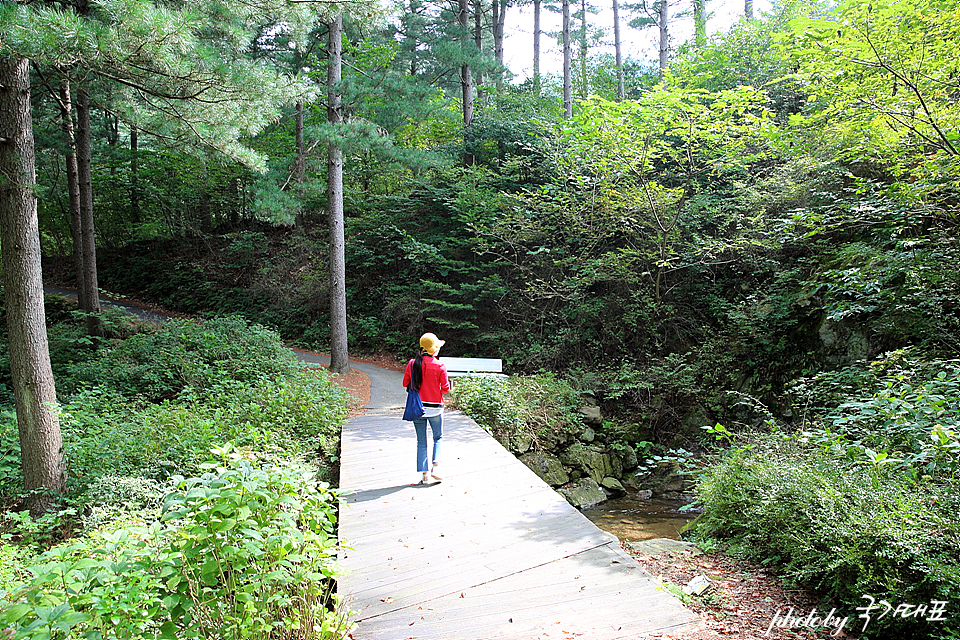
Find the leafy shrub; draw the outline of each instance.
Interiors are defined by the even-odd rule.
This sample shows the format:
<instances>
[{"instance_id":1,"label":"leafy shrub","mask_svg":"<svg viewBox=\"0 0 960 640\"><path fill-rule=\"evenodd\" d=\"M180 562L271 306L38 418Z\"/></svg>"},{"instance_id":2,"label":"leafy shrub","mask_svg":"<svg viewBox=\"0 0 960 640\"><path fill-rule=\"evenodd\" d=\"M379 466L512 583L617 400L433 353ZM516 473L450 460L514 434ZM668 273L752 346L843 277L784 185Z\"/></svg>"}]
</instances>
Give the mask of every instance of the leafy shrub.
<instances>
[{"instance_id":1,"label":"leafy shrub","mask_svg":"<svg viewBox=\"0 0 960 640\"><path fill-rule=\"evenodd\" d=\"M165 496L169 487L153 479L140 477L126 477L111 475L104 475L95 479L86 490L80 501L89 506L82 519L84 528L89 530L119 519L140 515L147 521L155 520L158 516Z\"/></svg>"},{"instance_id":2,"label":"leafy shrub","mask_svg":"<svg viewBox=\"0 0 960 640\"><path fill-rule=\"evenodd\" d=\"M298 371L290 375L276 379L261 378L250 383L226 380L201 392L190 389L181 393L178 400L151 404L135 403L97 389L85 389L66 404L61 418L71 481L75 485L89 484L100 476L144 477L162 481L175 474L195 475L211 448L230 441L238 447L257 451L281 459L308 453L319 457L325 473L332 475L328 467L336 463L339 449L339 430L347 414L347 394L324 373Z\"/></svg>"},{"instance_id":3,"label":"leafy shrub","mask_svg":"<svg viewBox=\"0 0 960 640\"><path fill-rule=\"evenodd\" d=\"M698 488L704 512L693 524L693 533L702 540L722 540L745 556L782 566L787 576L828 595L852 609L863 604L864 593L894 603L960 602L960 527L955 516L960 504L955 485L926 482L916 483L887 465L845 464L821 450L804 445L795 440L767 436L750 447L733 452L701 478ZM899 637L923 638L940 632L935 626L922 620L890 617L879 621Z\"/></svg>"},{"instance_id":4,"label":"leafy shrub","mask_svg":"<svg viewBox=\"0 0 960 640\"><path fill-rule=\"evenodd\" d=\"M950 478L960 470L960 391L960 360L925 360L914 348L889 352L871 363L862 363L796 381L792 389L797 403L809 407L808 422L804 437L833 453L854 460L867 460L888 464L912 474Z\"/></svg>"},{"instance_id":5,"label":"leafy shrub","mask_svg":"<svg viewBox=\"0 0 960 640\"><path fill-rule=\"evenodd\" d=\"M202 477L178 480L177 491L166 496L163 521L146 528L124 529L51 550L29 569L34 578L7 596L0 610L0 621L13 631L12 638L50 638L58 634L124 638L342 638L348 630L344 618L330 607L332 580L337 571L333 555L338 546L333 531L337 495L324 484L317 483L308 469L296 466L259 466L226 448L219 450L220 462L206 464Z\"/></svg>"},{"instance_id":6,"label":"leafy shrub","mask_svg":"<svg viewBox=\"0 0 960 640\"><path fill-rule=\"evenodd\" d=\"M11 411L0 411L0 496L7 496L14 495L23 485L22 473L21 452L15 413Z\"/></svg>"},{"instance_id":7,"label":"leafy shrub","mask_svg":"<svg viewBox=\"0 0 960 640\"><path fill-rule=\"evenodd\" d=\"M203 321L185 320L172 320L149 332L135 335L91 360L72 368L77 383L86 383L117 392L128 397L139 395L153 402L173 398L187 387L198 390L211 388L224 379L248 382L290 374L297 368L295 357L281 342L277 334L258 325L252 325L240 317L232 316Z\"/></svg>"},{"instance_id":8,"label":"leafy shrub","mask_svg":"<svg viewBox=\"0 0 960 640\"><path fill-rule=\"evenodd\" d=\"M457 380L451 393L451 399L454 405L468 415L507 446L510 440L522 435L530 436L538 447L542 440L557 440L557 434L564 434L583 427L577 409L580 405L579 393L569 384L550 373L532 376L502 378L492 377L464 377Z\"/></svg>"}]
</instances>

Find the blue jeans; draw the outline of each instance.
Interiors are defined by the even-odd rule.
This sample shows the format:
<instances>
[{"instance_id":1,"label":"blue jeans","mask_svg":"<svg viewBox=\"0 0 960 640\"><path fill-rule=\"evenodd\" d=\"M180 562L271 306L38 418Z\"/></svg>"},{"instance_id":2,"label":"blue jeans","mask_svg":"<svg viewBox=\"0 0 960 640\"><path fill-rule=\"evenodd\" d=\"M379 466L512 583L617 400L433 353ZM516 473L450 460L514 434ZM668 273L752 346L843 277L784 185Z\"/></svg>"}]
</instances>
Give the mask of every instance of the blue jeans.
<instances>
[{"instance_id":1,"label":"blue jeans","mask_svg":"<svg viewBox=\"0 0 960 640\"><path fill-rule=\"evenodd\" d=\"M427 445L426 426L429 421L433 435L433 448L432 459L434 463L438 462L440 447L442 436L442 413L440 415L422 418L413 421L417 436L417 468L418 472L425 473L429 470L429 461L427 457Z\"/></svg>"}]
</instances>

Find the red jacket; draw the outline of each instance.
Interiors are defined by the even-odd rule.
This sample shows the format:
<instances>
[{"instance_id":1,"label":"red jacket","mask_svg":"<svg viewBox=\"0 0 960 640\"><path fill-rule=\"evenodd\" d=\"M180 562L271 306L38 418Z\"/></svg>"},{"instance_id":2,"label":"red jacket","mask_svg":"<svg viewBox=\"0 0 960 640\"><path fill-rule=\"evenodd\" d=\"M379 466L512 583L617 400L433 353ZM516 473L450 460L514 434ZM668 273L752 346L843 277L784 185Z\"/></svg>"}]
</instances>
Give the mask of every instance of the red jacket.
<instances>
[{"instance_id":1,"label":"red jacket","mask_svg":"<svg viewBox=\"0 0 960 640\"><path fill-rule=\"evenodd\" d=\"M419 392L422 401L436 404L440 404L444 401L442 395L450 392L450 385L445 365L437 359L428 355L423 355L423 380ZM411 382L411 370L414 360L409 360L403 378L403 387L408 387Z\"/></svg>"}]
</instances>

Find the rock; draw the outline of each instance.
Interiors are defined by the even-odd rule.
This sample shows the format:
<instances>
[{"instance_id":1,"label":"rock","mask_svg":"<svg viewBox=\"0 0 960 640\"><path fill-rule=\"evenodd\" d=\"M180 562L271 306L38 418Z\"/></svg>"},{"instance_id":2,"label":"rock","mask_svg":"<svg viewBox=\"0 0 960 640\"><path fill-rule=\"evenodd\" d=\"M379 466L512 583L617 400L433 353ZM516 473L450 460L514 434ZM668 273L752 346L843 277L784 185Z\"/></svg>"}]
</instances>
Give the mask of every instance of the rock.
<instances>
[{"instance_id":1,"label":"rock","mask_svg":"<svg viewBox=\"0 0 960 640\"><path fill-rule=\"evenodd\" d=\"M591 443L595 440L596 436L595 431L591 427L587 426L583 431L580 436L580 440L584 442Z\"/></svg>"},{"instance_id":2,"label":"rock","mask_svg":"<svg viewBox=\"0 0 960 640\"><path fill-rule=\"evenodd\" d=\"M605 489L616 492L624 493L625 489L619 480L613 477L604 477L600 484Z\"/></svg>"},{"instance_id":3,"label":"rock","mask_svg":"<svg viewBox=\"0 0 960 640\"><path fill-rule=\"evenodd\" d=\"M636 499L642 501L651 499L653 492L647 489L637 491L636 496L635 494Z\"/></svg>"},{"instance_id":4,"label":"rock","mask_svg":"<svg viewBox=\"0 0 960 640\"><path fill-rule=\"evenodd\" d=\"M613 475L613 467L609 455L580 443L576 443L560 454L560 459L566 466L578 469L598 483L605 477Z\"/></svg>"},{"instance_id":5,"label":"rock","mask_svg":"<svg viewBox=\"0 0 960 640\"><path fill-rule=\"evenodd\" d=\"M843 365L872 357L873 351L868 336L856 326L851 326L849 322L824 319L817 332L822 346L821 351L825 353L827 362L832 364Z\"/></svg>"},{"instance_id":6,"label":"rock","mask_svg":"<svg viewBox=\"0 0 960 640\"><path fill-rule=\"evenodd\" d=\"M570 504L581 509L594 506L606 500L606 495L600 487L598 483L591 478L584 478L580 483L573 487L569 488L562 488L558 490Z\"/></svg>"},{"instance_id":7,"label":"rock","mask_svg":"<svg viewBox=\"0 0 960 640\"><path fill-rule=\"evenodd\" d=\"M638 460L636 450L632 447L625 447L619 454L623 469L627 471L634 469L638 466Z\"/></svg>"},{"instance_id":8,"label":"rock","mask_svg":"<svg viewBox=\"0 0 960 640\"><path fill-rule=\"evenodd\" d=\"M523 454L529 451L533 444L533 435L526 431L519 433L514 436L511 444L514 453L519 454Z\"/></svg>"},{"instance_id":9,"label":"rock","mask_svg":"<svg viewBox=\"0 0 960 640\"><path fill-rule=\"evenodd\" d=\"M571 480L559 459L552 455L545 453L530 452L518 458L522 462L548 484L555 487L565 484Z\"/></svg>"},{"instance_id":10,"label":"rock","mask_svg":"<svg viewBox=\"0 0 960 640\"><path fill-rule=\"evenodd\" d=\"M712 426L717 422L712 418L707 409L699 405L695 405L685 416L680 424L683 428L691 433L702 434L702 426Z\"/></svg>"},{"instance_id":11,"label":"rock","mask_svg":"<svg viewBox=\"0 0 960 640\"><path fill-rule=\"evenodd\" d=\"M609 452L608 457L610 461L612 472L610 475L617 478L623 477L623 465L621 459L617 455L612 452Z\"/></svg>"},{"instance_id":12,"label":"rock","mask_svg":"<svg viewBox=\"0 0 960 640\"><path fill-rule=\"evenodd\" d=\"M581 397L583 401L586 406L598 406L598 402L596 396L591 392L587 391L581 393Z\"/></svg>"},{"instance_id":13,"label":"rock","mask_svg":"<svg viewBox=\"0 0 960 640\"><path fill-rule=\"evenodd\" d=\"M578 410L585 424L589 425L598 426L602 424L602 416L599 407L593 406L583 406Z\"/></svg>"},{"instance_id":14,"label":"rock","mask_svg":"<svg viewBox=\"0 0 960 640\"><path fill-rule=\"evenodd\" d=\"M564 439L563 434L557 432L549 428L539 430L538 435L539 441L542 448L549 451L555 451Z\"/></svg>"},{"instance_id":15,"label":"rock","mask_svg":"<svg viewBox=\"0 0 960 640\"><path fill-rule=\"evenodd\" d=\"M653 539L640 541L629 541L626 543L629 548L635 552L646 555L657 556L666 553L699 553L696 545L692 543L666 538L657 538Z\"/></svg>"},{"instance_id":16,"label":"rock","mask_svg":"<svg viewBox=\"0 0 960 640\"><path fill-rule=\"evenodd\" d=\"M654 495L659 495L672 492L678 492L683 490L685 478L684 476L679 475L680 465L675 461L661 461L652 474L643 481L642 487L646 489L650 489Z\"/></svg>"},{"instance_id":17,"label":"rock","mask_svg":"<svg viewBox=\"0 0 960 640\"><path fill-rule=\"evenodd\" d=\"M689 504L696 501L697 497L695 494L683 491L670 491L659 494L658 497L664 500L668 500L680 502L687 504Z\"/></svg>"}]
</instances>

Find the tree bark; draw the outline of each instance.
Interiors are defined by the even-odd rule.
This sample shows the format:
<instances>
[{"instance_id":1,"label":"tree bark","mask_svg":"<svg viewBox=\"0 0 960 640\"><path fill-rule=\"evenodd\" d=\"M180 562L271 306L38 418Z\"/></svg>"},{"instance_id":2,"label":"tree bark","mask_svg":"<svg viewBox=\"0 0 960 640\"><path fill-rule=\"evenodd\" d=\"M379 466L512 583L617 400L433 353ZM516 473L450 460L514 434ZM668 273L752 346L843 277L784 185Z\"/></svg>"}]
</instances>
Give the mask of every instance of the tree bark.
<instances>
[{"instance_id":1,"label":"tree bark","mask_svg":"<svg viewBox=\"0 0 960 640\"><path fill-rule=\"evenodd\" d=\"M474 41L478 54L482 56L483 50L483 33L482 29L483 7L483 0L474 0ZM482 70L478 70L475 78L475 82L477 89L477 100L479 101L481 109L486 106L487 97L485 92L482 87L483 83L483 74Z\"/></svg>"},{"instance_id":2,"label":"tree bark","mask_svg":"<svg viewBox=\"0 0 960 640\"><path fill-rule=\"evenodd\" d=\"M540 53L541 47L540 43L541 29L540 18L541 20L541 6L542 0L534 0L534 33L533 31L534 45L533 74L533 85L535 95L539 96L541 88L540 65Z\"/></svg>"},{"instance_id":3,"label":"tree bark","mask_svg":"<svg viewBox=\"0 0 960 640\"><path fill-rule=\"evenodd\" d=\"M669 61L669 26L668 22L669 16L669 11L668 0L658 0L658 24L660 32L659 53L659 78L663 80Z\"/></svg>"},{"instance_id":4,"label":"tree bark","mask_svg":"<svg viewBox=\"0 0 960 640\"><path fill-rule=\"evenodd\" d=\"M410 0L409 5L409 10L411 18L410 26L407 27L407 33L405 36L405 40L410 51L410 76L415 77L418 73L418 55L417 53L418 41L410 35L412 28L413 21L417 20L421 12L422 6L419 0Z\"/></svg>"},{"instance_id":5,"label":"tree bark","mask_svg":"<svg viewBox=\"0 0 960 640\"><path fill-rule=\"evenodd\" d=\"M131 220L136 225L140 224L141 218L140 201L139 178L139 163L138 130L135 124L130 126L130 142L131 160L130 165L131 179L130 190Z\"/></svg>"},{"instance_id":6,"label":"tree bark","mask_svg":"<svg viewBox=\"0 0 960 640\"><path fill-rule=\"evenodd\" d=\"M622 49L619 14L619 5L618 0L612 0L614 35L616 76L617 82L617 101L623 101L625 97L624 76L623 72Z\"/></svg>"},{"instance_id":7,"label":"tree bark","mask_svg":"<svg viewBox=\"0 0 960 640\"><path fill-rule=\"evenodd\" d=\"M571 56L570 12L570 0L562 0L562 32L563 54L563 101L565 118L568 120L572 119L572 79Z\"/></svg>"},{"instance_id":8,"label":"tree bark","mask_svg":"<svg viewBox=\"0 0 960 640\"><path fill-rule=\"evenodd\" d=\"M581 68L581 98L586 99L589 94L589 83L587 65L587 54L588 50L587 41L587 19L586 0L581 0L580 58Z\"/></svg>"},{"instance_id":9,"label":"tree bark","mask_svg":"<svg viewBox=\"0 0 960 640\"><path fill-rule=\"evenodd\" d=\"M83 269L77 276L78 280L82 279L83 283L78 289L78 300L80 309L86 312L87 332L93 336L102 336L104 332L99 316L101 310L99 297L93 205L91 135L89 98L85 88L80 86L77 91L77 136L76 141L80 205L80 228Z\"/></svg>"},{"instance_id":10,"label":"tree bark","mask_svg":"<svg viewBox=\"0 0 960 640\"><path fill-rule=\"evenodd\" d=\"M344 210L343 187L343 151L334 140L328 146L327 192L330 233L330 316L331 354L330 371L337 374L347 374L350 370L346 314ZM328 120L335 128L343 122L341 97L339 87L342 71L342 15L338 15L329 25L328 45L329 51L327 80L328 100Z\"/></svg>"},{"instance_id":11,"label":"tree bark","mask_svg":"<svg viewBox=\"0 0 960 640\"><path fill-rule=\"evenodd\" d=\"M695 31L695 45L698 49L703 47L706 42L706 13L705 4L706 0L693 0L693 7Z\"/></svg>"},{"instance_id":12,"label":"tree bark","mask_svg":"<svg viewBox=\"0 0 960 640\"><path fill-rule=\"evenodd\" d=\"M71 236L73 245L73 254L78 292L78 299L86 299L86 293L83 289L86 283L81 276L83 269L83 258L80 210L80 195L75 134L72 117L72 100L69 81L66 77L62 80L60 89L61 125L64 136L65 156Z\"/></svg>"},{"instance_id":13,"label":"tree bark","mask_svg":"<svg viewBox=\"0 0 960 640\"><path fill-rule=\"evenodd\" d=\"M294 182L298 185L302 185L304 181L306 169L306 148L304 138L305 107L303 100L297 100L295 107L295 161L293 175Z\"/></svg>"},{"instance_id":14,"label":"tree bark","mask_svg":"<svg viewBox=\"0 0 960 640\"><path fill-rule=\"evenodd\" d=\"M754 15L754 4L753 0L745 0L744 9L745 7L745 17L748 19L753 19Z\"/></svg>"},{"instance_id":15,"label":"tree bark","mask_svg":"<svg viewBox=\"0 0 960 640\"><path fill-rule=\"evenodd\" d=\"M35 154L30 106L29 61L17 58L0 58L0 138L0 194L0 241L7 321L9 357L21 449L23 477L28 509L36 517L50 509L65 486L66 472L54 383L50 362L44 312L39 234L35 188Z\"/></svg>"},{"instance_id":16,"label":"tree bark","mask_svg":"<svg viewBox=\"0 0 960 640\"><path fill-rule=\"evenodd\" d=\"M494 32L494 49L496 59L501 66L504 64L504 46L505 24L505 16L508 4L508 0L499 0L499 10L496 17ZM492 0L495 4L497 0Z\"/></svg>"},{"instance_id":17,"label":"tree bark","mask_svg":"<svg viewBox=\"0 0 960 640\"><path fill-rule=\"evenodd\" d=\"M465 127L469 127L472 122L474 114L473 93L473 85L471 71L469 64L463 64L461 68L461 80L463 111L463 120ZM462 30L462 38L464 53L466 50L466 46L468 30L468 0L458 0L458 22Z\"/></svg>"}]
</instances>

